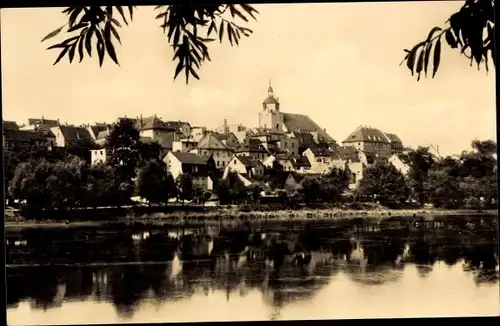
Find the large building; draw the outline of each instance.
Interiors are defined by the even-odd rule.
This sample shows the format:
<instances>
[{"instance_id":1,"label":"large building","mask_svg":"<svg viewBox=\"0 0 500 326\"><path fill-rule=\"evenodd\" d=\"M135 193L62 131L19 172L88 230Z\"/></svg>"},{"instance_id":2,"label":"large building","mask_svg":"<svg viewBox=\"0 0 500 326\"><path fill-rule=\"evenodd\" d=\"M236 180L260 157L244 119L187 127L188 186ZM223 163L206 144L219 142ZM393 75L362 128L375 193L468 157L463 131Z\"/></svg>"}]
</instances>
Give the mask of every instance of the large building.
<instances>
[{"instance_id":1,"label":"large building","mask_svg":"<svg viewBox=\"0 0 500 326\"><path fill-rule=\"evenodd\" d=\"M372 153L381 158L388 158L393 154L401 153L403 149L403 143L397 135L393 134L387 134L376 128L365 126L359 126L356 130L349 135L342 143L347 146L352 146L358 150L369 153Z\"/></svg>"},{"instance_id":2,"label":"large building","mask_svg":"<svg viewBox=\"0 0 500 326\"><path fill-rule=\"evenodd\" d=\"M335 143L335 141L330 135L307 115L281 112L279 98L275 96L273 88L270 82L268 89L268 96L263 102L263 108L261 112L259 112L259 128L274 133L291 133L295 132L302 133L308 133L312 134L316 142L323 141L330 143Z\"/></svg>"}]
</instances>

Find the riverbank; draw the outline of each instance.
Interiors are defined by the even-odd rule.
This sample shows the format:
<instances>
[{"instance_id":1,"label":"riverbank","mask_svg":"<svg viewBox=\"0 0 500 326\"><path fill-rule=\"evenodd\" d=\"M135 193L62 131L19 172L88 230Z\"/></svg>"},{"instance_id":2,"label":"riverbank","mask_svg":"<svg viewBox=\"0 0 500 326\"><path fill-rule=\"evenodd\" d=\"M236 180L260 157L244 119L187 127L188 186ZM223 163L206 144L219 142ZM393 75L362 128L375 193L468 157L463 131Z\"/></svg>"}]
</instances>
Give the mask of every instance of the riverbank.
<instances>
[{"instance_id":1,"label":"riverbank","mask_svg":"<svg viewBox=\"0 0 500 326\"><path fill-rule=\"evenodd\" d=\"M458 216L471 216L498 215L498 210L447 210L430 208L422 209L392 209L376 208L368 210L340 209L341 208L322 209L281 210L271 211L253 211L247 212L232 208L212 210L202 212L158 212L149 214L131 215L122 216L115 219L92 221L44 220L40 221L25 219L19 216L11 216L6 218L5 229L44 228L97 227L106 225L135 223L169 225L201 224L240 221L257 222L271 220L283 221L318 220L352 219L357 218L372 219L370 218L382 219L389 218L393 216L419 218L428 218L447 215Z\"/></svg>"}]
</instances>

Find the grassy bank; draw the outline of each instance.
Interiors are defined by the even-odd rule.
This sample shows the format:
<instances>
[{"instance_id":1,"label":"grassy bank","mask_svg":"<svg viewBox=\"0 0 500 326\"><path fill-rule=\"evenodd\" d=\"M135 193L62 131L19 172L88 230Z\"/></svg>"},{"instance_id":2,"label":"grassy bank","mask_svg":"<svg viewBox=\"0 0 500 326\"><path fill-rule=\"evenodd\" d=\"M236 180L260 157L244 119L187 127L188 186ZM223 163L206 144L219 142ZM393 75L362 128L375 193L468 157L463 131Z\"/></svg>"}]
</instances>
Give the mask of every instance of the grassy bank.
<instances>
[{"instance_id":1,"label":"grassy bank","mask_svg":"<svg viewBox=\"0 0 500 326\"><path fill-rule=\"evenodd\" d=\"M38 221L24 218L15 213L6 213L5 228L10 229L16 228L55 227L59 228L100 226L113 224L134 223L169 224L173 225L215 223L241 221L264 221L268 220L291 221L309 220L313 219L322 220L329 220L351 218L388 218L392 216L403 216L423 218L439 215L467 216L478 215L498 215L498 210L449 210L429 208L421 209L389 209L381 207L371 207L363 209L330 208L318 209L280 210L265 210L242 211L237 207L231 208L213 208L194 212L186 210L182 211L158 212L143 213L130 211L124 214L117 215L111 218L96 220L86 220L82 219L74 220L56 220L46 219Z\"/></svg>"}]
</instances>

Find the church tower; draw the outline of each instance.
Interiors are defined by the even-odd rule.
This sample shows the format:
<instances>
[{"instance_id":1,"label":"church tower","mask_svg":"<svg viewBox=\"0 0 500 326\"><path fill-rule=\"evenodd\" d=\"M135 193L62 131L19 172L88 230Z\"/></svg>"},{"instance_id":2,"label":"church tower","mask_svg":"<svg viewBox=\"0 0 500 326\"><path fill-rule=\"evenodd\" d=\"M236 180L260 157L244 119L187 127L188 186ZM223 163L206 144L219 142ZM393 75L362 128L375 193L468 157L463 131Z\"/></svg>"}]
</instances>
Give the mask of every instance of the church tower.
<instances>
[{"instance_id":1,"label":"church tower","mask_svg":"<svg viewBox=\"0 0 500 326\"><path fill-rule=\"evenodd\" d=\"M263 129L267 130L271 132L283 132L283 116L280 110L280 106L279 99L274 96L274 92L270 79L268 90L268 96L263 102L263 108L261 112L259 112L259 127Z\"/></svg>"}]
</instances>

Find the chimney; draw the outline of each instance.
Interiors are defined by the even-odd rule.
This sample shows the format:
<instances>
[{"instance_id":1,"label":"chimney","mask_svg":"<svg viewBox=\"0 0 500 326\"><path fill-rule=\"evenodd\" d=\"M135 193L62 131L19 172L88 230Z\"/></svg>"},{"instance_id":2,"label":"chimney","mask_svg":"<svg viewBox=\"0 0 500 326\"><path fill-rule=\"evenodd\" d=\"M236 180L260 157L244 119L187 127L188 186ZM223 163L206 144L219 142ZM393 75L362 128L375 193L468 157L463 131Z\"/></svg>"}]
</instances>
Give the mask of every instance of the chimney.
<instances>
[{"instance_id":1,"label":"chimney","mask_svg":"<svg viewBox=\"0 0 500 326\"><path fill-rule=\"evenodd\" d=\"M60 125L59 117L57 120L57 124Z\"/></svg>"},{"instance_id":2,"label":"chimney","mask_svg":"<svg viewBox=\"0 0 500 326\"><path fill-rule=\"evenodd\" d=\"M228 133L228 130L227 119L224 119L224 133Z\"/></svg>"}]
</instances>

